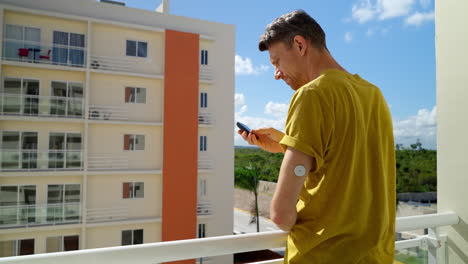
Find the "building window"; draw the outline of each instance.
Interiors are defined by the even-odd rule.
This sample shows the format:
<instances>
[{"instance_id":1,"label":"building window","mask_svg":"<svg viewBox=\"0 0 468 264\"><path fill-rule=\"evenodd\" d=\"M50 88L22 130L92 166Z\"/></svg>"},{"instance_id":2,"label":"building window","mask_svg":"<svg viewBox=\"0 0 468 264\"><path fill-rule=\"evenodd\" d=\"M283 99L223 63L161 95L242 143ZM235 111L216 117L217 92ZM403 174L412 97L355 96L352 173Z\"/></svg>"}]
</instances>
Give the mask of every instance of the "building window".
<instances>
[{"instance_id":1,"label":"building window","mask_svg":"<svg viewBox=\"0 0 468 264\"><path fill-rule=\"evenodd\" d=\"M208 50L201 50L201 65L208 65Z\"/></svg>"},{"instance_id":2,"label":"building window","mask_svg":"<svg viewBox=\"0 0 468 264\"><path fill-rule=\"evenodd\" d=\"M202 151L207 151L207 136L200 136L199 147L200 147L199 150Z\"/></svg>"},{"instance_id":3,"label":"building window","mask_svg":"<svg viewBox=\"0 0 468 264\"><path fill-rule=\"evenodd\" d=\"M123 185L123 198L125 199L140 198L144 198L144 182L124 182Z\"/></svg>"},{"instance_id":4,"label":"building window","mask_svg":"<svg viewBox=\"0 0 468 264\"><path fill-rule=\"evenodd\" d=\"M125 136L124 134L124 150L136 151L137 150L144 150L145 142L145 136L143 135L130 135L126 134Z\"/></svg>"},{"instance_id":5,"label":"building window","mask_svg":"<svg viewBox=\"0 0 468 264\"><path fill-rule=\"evenodd\" d=\"M128 40L126 42L126 54L127 56L144 57L146 58L147 56L147 46L148 46L147 42Z\"/></svg>"},{"instance_id":6,"label":"building window","mask_svg":"<svg viewBox=\"0 0 468 264\"><path fill-rule=\"evenodd\" d=\"M37 151L38 141L38 133L36 132L3 131L0 131L0 141L2 152L2 156L0 164L2 169L20 169L37 168L38 162L37 163L38 155Z\"/></svg>"},{"instance_id":7,"label":"building window","mask_svg":"<svg viewBox=\"0 0 468 264\"><path fill-rule=\"evenodd\" d=\"M80 133L71 133L51 132L49 135L49 143L48 164L49 168L60 168L77 169L82 167L82 138Z\"/></svg>"},{"instance_id":8,"label":"building window","mask_svg":"<svg viewBox=\"0 0 468 264\"><path fill-rule=\"evenodd\" d=\"M51 81L51 93L52 97L50 101L50 115L55 116L64 116L79 117L83 116L84 110L84 99L83 101L84 91L83 84L79 83L56 81Z\"/></svg>"},{"instance_id":9,"label":"building window","mask_svg":"<svg viewBox=\"0 0 468 264\"><path fill-rule=\"evenodd\" d=\"M40 28L35 28L18 25L12 25L8 24L5 26L4 37L4 48L3 53L4 58L14 60L21 60L26 59L31 61L35 60L39 60L40 53L36 50L41 48L41 32ZM19 53L19 49L24 49L28 52L25 54ZM31 52L34 48L37 52Z\"/></svg>"},{"instance_id":10,"label":"building window","mask_svg":"<svg viewBox=\"0 0 468 264\"><path fill-rule=\"evenodd\" d=\"M4 94L4 102L0 106L0 112L7 114L18 114L30 116L35 116L39 114L39 80L30 79L18 78L5 77L3 81L3 86L0 90L0 92Z\"/></svg>"},{"instance_id":11,"label":"building window","mask_svg":"<svg viewBox=\"0 0 468 264\"><path fill-rule=\"evenodd\" d=\"M35 206L36 202L36 185L0 185L0 208L6 208L0 215L0 227L4 225L13 225L30 223L34 223L36 219L36 210Z\"/></svg>"},{"instance_id":12,"label":"building window","mask_svg":"<svg viewBox=\"0 0 468 264\"><path fill-rule=\"evenodd\" d=\"M200 108L207 108L208 103L207 98L207 94L206 92L202 92L201 94L200 92Z\"/></svg>"},{"instance_id":13,"label":"building window","mask_svg":"<svg viewBox=\"0 0 468 264\"><path fill-rule=\"evenodd\" d=\"M128 245L143 244L143 229L139 229L135 230L123 230L122 233L122 238L121 243L122 241L122 246Z\"/></svg>"},{"instance_id":14,"label":"building window","mask_svg":"<svg viewBox=\"0 0 468 264\"><path fill-rule=\"evenodd\" d=\"M55 64L66 65L79 66L81 67L85 65L85 35L83 34L69 32L53 31L53 47L51 51L52 53L52 62Z\"/></svg>"},{"instance_id":15,"label":"building window","mask_svg":"<svg viewBox=\"0 0 468 264\"><path fill-rule=\"evenodd\" d=\"M0 241L0 257L18 256L23 255L30 255L34 254L34 250L35 240L33 239L25 239L21 240Z\"/></svg>"},{"instance_id":16,"label":"building window","mask_svg":"<svg viewBox=\"0 0 468 264\"><path fill-rule=\"evenodd\" d=\"M201 198L206 196L207 190L207 183L206 179L200 179L198 183L198 197Z\"/></svg>"},{"instance_id":17,"label":"building window","mask_svg":"<svg viewBox=\"0 0 468 264\"><path fill-rule=\"evenodd\" d=\"M198 230L197 234L198 238L205 238L206 236L206 224L198 224Z\"/></svg>"},{"instance_id":18,"label":"building window","mask_svg":"<svg viewBox=\"0 0 468 264\"><path fill-rule=\"evenodd\" d=\"M79 238L78 234L73 236L66 236L48 237L46 240L46 253L56 252L69 251L78 250L79 248Z\"/></svg>"},{"instance_id":19,"label":"building window","mask_svg":"<svg viewBox=\"0 0 468 264\"><path fill-rule=\"evenodd\" d=\"M145 104L146 102L146 88L126 87L125 90L125 103L140 103Z\"/></svg>"},{"instance_id":20,"label":"building window","mask_svg":"<svg viewBox=\"0 0 468 264\"><path fill-rule=\"evenodd\" d=\"M65 222L69 221L74 222L78 221L80 218L80 184L54 184L48 185L47 200L47 221L55 223L58 222Z\"/></svg>"}]
</instances>

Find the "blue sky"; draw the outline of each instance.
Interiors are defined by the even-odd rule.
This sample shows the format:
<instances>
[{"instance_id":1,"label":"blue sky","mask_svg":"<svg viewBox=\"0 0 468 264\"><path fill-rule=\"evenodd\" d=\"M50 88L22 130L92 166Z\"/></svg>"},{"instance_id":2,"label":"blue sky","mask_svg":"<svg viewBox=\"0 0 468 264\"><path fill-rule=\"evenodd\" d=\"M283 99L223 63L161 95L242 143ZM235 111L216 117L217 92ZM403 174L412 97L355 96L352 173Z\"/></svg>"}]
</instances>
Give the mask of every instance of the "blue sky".
<instances>
[{"instance_id":1,"label":"blue sky","mask_svg":"<svg viewBox=\"0 0 468 264\"><path fill-rule=\"evenodd\" d=\"M257 48L258 39L267 24L280 15L298 9L303 9L318 21L327 33L327 45L335 59L351 73L356 73L380 87L390 107L394 121L395 142L408 146L419 138L426 148L436 148L435 44L434 35L434 0L349 0L307 1L293 0L285 1L267 0L247 1L243 0L231 1L207 0L171 0L169 13L179 15L236 25L236 120L243 122L253 128L272 126L283 131L288 104L293 92L283 81L274 81L272 68L269 62L268 52L259 52ZM161 0L126 0L127 6L153 10L160 4ZM245 144L239 137L235 136L235 145Z\"/></svg>"}]
</instances>

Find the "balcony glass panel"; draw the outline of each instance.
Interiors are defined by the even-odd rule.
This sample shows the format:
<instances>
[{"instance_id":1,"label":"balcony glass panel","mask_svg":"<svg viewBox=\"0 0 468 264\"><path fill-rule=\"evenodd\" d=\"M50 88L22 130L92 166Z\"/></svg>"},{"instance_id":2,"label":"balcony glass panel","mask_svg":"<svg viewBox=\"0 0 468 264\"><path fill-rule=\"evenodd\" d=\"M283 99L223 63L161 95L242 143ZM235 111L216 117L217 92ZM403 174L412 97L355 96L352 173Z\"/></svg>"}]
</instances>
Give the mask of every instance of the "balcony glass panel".
<instances>
[{"instance_id":1,"label":"balcony glass panel","mask_svg":"<svg viewBox=\"0 0 468 264\"><path fill-rule=\"evenodd\" d=\"M399 263L412 264L427 264L428 262L428 251L419 247L412 247L414 248L409 248L395 251L395 257L396 263L401 264Z\"/></svg>"},{"instance_id":2,"label":"balcony glass panel","mask_svg":"<svg viewBox=\"0 0 468 264\"><path fill-rule=\"evenodd\" d=\"M6 77L4 80L3 84L3 92L9 96L5 98L3 98L2 103L2 111L6 113L19 114L21 111L21 98L18 96L14 96L16 95L20 95L21 93L21 79L15 78L10 78Z\"/></svg>"}]
</instances>

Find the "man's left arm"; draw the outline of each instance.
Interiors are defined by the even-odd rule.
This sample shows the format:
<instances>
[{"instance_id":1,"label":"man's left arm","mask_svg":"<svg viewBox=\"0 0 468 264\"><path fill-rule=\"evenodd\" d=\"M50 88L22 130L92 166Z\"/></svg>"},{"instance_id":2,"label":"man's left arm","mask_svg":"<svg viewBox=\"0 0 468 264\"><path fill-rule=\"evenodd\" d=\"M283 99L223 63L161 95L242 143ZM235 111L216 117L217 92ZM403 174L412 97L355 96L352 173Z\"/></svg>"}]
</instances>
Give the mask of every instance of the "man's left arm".
<instances>
[{"instance_id":1,"label":"man's left arm","mask_svg":"<svg viewBox=\"0 0 468 264\"><path fill-rule=\"evenodd\" d=\"M296 204L303 185L306 178L313 165L314 158L302 152L291 147L287 147L281 166L277 186L270 205L270 217L275 224L281 229L289 232L296 222L297 215ZM297 174L302 175L301 170L305 170L303 176L298 176Z\"/></svg>"}]
</instances>

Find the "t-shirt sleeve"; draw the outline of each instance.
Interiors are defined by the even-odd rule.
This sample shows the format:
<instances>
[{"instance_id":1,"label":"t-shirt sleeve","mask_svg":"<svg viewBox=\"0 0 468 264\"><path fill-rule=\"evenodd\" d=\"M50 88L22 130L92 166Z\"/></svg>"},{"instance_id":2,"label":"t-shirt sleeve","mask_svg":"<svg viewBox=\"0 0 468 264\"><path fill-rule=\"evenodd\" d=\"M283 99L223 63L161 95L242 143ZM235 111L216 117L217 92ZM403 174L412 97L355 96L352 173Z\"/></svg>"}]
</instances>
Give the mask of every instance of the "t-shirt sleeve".
<instances>
[{"instance_id":1,"label":"t-shirt sleeve","mask_svg":"<svg viewBox=\"0 0 468 264\"><path fill-rule=\"evenodd\" d=\"M301 89L295 93L291 101L286 122L285 137L279 142L285 151L288 146L296 149L314 158L314 162L311 171L316 172L324 165L324 157L328 147L333 129L332 115L329 110L328 103L321 98L318 93L311 89Z\"/></svg>"}]
</instances>

